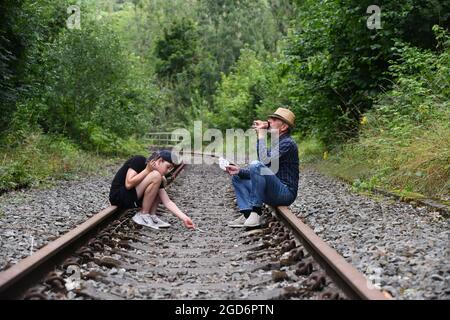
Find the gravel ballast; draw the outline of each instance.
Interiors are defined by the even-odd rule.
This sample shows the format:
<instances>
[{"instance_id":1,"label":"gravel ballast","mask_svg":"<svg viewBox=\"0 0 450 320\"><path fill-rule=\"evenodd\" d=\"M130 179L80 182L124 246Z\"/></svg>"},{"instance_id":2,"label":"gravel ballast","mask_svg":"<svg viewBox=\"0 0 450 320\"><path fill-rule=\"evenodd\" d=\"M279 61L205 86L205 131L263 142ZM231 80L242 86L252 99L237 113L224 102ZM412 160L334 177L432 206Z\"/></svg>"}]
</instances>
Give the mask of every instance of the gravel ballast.
<instances>
[{"instance_id":1,"label":"gravel ballast","mask_svg":"<svg viewBox=\"0 0 450 320\"><path fill-rule=\"evenodd\" d=\"M16 263L30 254L83 222L96 213L109 206L108 195L113 172L117 168L110 168L104 176L86 177L72 181L59 181L56 186L46 190L36 189L16 191L4 194L0 198L0 244L1 248L0 257L0 271Z\"/></svg>"},{"instance_id":2,"label":"gravel ballast","mask_svg":"<svg viewBox=\"0 0 450 320\"><path fill-rule=\"evenodd\" d=\"M373 199L350 191L349 186L342 182L325 176L311 169L302 169L300 175L298 198L291 207L292 211L305 221L320 236L370 279L370 283L390 292L397 299L450 299L450 236L448 219L426 207L414 207L410 204L379 197Z\"/></svg>"},{"instance_id":3,"label":"gravel ballast","mask_svg":"<svg viewBox=\"0 0 450 320\"><path fill-rule=\"evenodd\" d=\"M408 204L381 197L376 199L350 192L349 187L344 183L322 175L310 169L301 169L298 198L291 207L294 212L314 229L316 233L326 241L370 279L372 283L391 293L395 299L450 299L449 223L447 219L427 208L416 208ZM108 198L109 186L116 168L112 168L106 175L86 178L77 181L63 182L47 190L27 190L11 192L0 196L0 270L18 262L50 241L63 234L109 205Z\"/></svg>"},{"instance_id":4,"label":"gravel ballast","mask_svg":"<svg viewBox=\"0 0 450 320\"><path fill-rule=\"evenodd\" d=\"M236 217L235 198L228 175L221 171L217 165L192 165L185 168L168 190L170 197L191 217L199 229L190 231L176 218L161 206L158 211L171 225L168 229L156 230L135 224L132 218L137 210L131 210L120 214L112 224L108 225L60 265L55 266L45 278L60 280L46 281L37 284L22 297L28 299L44 295L46 299L176 299L254 299L258 300L277 299L336 299L345 297L312 259L302 246L297 245L293 235L265 209L263 227L252 230L227 227L228 222ZM60 289L64 282L67 291ZM71 270L78 270L77 278Z\"/></svg>"}]
</instances>

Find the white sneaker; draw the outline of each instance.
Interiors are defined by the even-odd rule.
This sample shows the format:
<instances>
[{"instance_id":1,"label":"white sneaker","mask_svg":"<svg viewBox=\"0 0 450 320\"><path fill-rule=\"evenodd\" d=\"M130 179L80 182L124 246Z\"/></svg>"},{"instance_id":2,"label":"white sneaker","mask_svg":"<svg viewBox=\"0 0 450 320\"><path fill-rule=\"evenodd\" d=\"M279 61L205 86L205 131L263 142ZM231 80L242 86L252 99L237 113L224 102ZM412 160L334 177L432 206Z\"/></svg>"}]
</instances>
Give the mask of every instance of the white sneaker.
<instances>
[{"instance_id":1,"label":"white sneaker","mask_svg":"<svg viewBox=\"0 0 450 320\"><path fill-rule=\"evenodd\" d=\"M136 213L132 218L132 219L136 224L145 226L146 223L145 222L142 217L142 214L140 213Z\"/></svg>"},{"instance_id":2,"label":"white sneaker","mask_svg":"<svg viewBox=\"0 0 450 320\"><path fill-rule=\"evenodd\" d=\"M168 228L172 225L162 220L156 215L150 215L151 220L156 223L159 228Z\"/></svg>"},{"instance_id":3,"label":"white sneaker","mask_svg":"<svg viewBox=\"0 0 450 320\"><path fill-rule=\"evenodd\" d=\"M246 220L245 216L243 214L238 217L240 218L238 218L233 221L232 221L227 225L230 227L236 228L240 228L244 227L244 223Z\"/></svg>"},{"instance_id":4,"label":"white sneaker","mask_svg":"<svg viewBox=\"0 0 450 320\"><path fill-rule=\"evenodd\" d=\"M137 213L132 219L134 222L140 225L152 228L152 229L159 230L157 223L153 222L153 221L148 214Z\"/></svg>"},{"instance_id":5,"label":"white sneaker","mask_svg":"<svg viewBox=\"0 0 450 320\"><path fill-rule=\"evenodd\" d=\"M255 212L251 212L251 213L249 217L244 223L244 227L257 227L261 225L261 217Z\"/></svg>"}]
</instances>

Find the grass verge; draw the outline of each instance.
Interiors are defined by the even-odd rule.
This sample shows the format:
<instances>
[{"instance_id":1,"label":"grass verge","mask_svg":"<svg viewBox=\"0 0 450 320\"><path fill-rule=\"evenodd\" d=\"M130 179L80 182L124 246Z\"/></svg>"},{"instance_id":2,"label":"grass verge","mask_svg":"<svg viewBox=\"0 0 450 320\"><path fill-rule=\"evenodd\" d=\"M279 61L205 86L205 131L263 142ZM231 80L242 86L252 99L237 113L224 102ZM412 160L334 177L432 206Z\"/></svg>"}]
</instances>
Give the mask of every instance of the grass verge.
<instances>
[{"instance_id":1,"label":"grass verge","mask_svg":"<svg viewBox=\"0 0 450 320\"><path fill-rule=\"evenodd\" d=\"M56 180L72 180L85 175L93 174L97 175L106 174L108 166L114 165L124 157L129 155L142 153L144 154L148 153L142 143L135 141L131 141L123 146L123 151L112 154L104 154L97 152L83 150L76 144L67 139L62 137L46 135L39 133L29 134L21 141L4 145L0 148L1 152L0 165L0 194L9 191L23 188L47 186Z\"/></svg>"}]
</instances>

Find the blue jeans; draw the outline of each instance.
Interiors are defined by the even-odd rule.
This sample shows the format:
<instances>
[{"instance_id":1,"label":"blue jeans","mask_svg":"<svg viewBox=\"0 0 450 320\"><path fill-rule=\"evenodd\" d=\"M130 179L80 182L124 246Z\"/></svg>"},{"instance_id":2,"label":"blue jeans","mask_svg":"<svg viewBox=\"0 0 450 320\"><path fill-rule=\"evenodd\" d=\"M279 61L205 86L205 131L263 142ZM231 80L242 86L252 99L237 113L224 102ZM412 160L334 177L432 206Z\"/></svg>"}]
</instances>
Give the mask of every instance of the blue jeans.
<instances>
[{"instance_id":1,"label":"blue jeans","mask_svg":"<svg viewBox=\"0 0 450 320\"><path fill-rule=\"evenodd\" d=\"M255 207L262 207L263 203L273 206L288 206L294 202L296 195L284 184L280 180L275 174L265 175L261 174L261 168L265 168L266 173L269 169L257 160L250 165L250 179L242 179L236 175L232 177L232 183L236 194L238 207L239 207L240 211L251 210Z\"/></svg>"}]
</instances>

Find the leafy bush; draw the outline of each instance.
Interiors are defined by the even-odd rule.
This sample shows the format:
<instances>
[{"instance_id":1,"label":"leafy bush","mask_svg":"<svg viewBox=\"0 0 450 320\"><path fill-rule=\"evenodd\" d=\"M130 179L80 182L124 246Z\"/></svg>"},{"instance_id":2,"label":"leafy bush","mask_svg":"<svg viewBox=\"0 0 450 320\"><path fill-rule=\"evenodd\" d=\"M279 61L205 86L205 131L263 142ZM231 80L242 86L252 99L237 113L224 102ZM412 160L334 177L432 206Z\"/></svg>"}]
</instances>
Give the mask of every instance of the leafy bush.
<instances>
[{"instance_id":1,"label":"leafy bush","mask_svg":"<svg viewBox=\"0 0 450 320\"><path fill-rule=\"evenodd\" d=\"M282 105L285 100L277 91L280 85L276 67L272 64L274 59L267 56L258 57L256 53L250 49L243 49L239 59L228 75L222 74L222 80L214 98L214 109L209 112L209 120L212 125L220 129L235 128L248 129L251 125L253 120L258 119L264 119L276 109Z\"/></svg>"},{"instance_id":2,"label":"leafy bush","mask_svg":"<svg viewBox=\"0 0 450 320\"><path fill-rule=\"evenodd\" d=\"M326 151L326 147L323 142L319 139L315 137L302 137L294 136L294 138L298 143L298 148L300 161L306 163L315 161L319 160L323 158Z\"/></svg>"},{"instance_id":3,"label":"leafy bush","mask_svg":"<svg viewBox=\"0 0 450 320\"><path fill-rule=\"evenodd\" d=\"M120 152L119 137L141 136L151 127L152 110L148 107L153 99L145 74L138 72L139 62L126 53L117 35L102 21L91 20L87 14L84 18L81 30L62 29L50 42L38 46L29 54L40 63L32 65L27 82L33 85L17 104L17 110L13 115L11 132L32 128L40 128L46 133L65 135L85 148L109 154Z\"/></svg>"},{"instance_id":4,"label":"leafy bush","mask_svg":"<svg viewBox=\"0 0 450 320\"><path fill-rule=\"evenodd\" d=\"M369 16L365 11L371 4L378 4L367 0L321 1L307 0L298 3L298 16L291 34L287 39L285 49L280 61L280 74L288 79L285 87L281 89L298 118L298 129L322 138L328 145L337 144L357 135L358 131L358 124L361 114L371 109L382 91L390 88L392 75L386 73L390 64L398 58L397 52L391 50L397 40L412 44L419 48L433 49L436 44L431 28L433 24L445 24L446 18L441 16L441 12L449 12L449 5L438 1L428 1L410 0L401 2L397 1L384 1L380 4L382 12L381 17L382 29L369 30L365 25Z\"/></svg>"},{"instance_id":5,"label":"leafy bush","mask_svg":"<svg viewBox=\"0 0 450 320\"><path fill-rule=\"evenodd\" d=\"M72 142L67 139L60 136L49 136L36 132L31 134L14 136L20 141L13 147L8 147L2 150L2 157L0 164L0 193L11 189L34 186L46 181L49 177L62 178L82 172L91 172L95 170L100 160L93 156L83 152ZM11 135L8 139L14 139Z\"/></svg>"},{"instance_id":6,"label":"leafy bush","mask_svg":"<svg viewBox=\"0 0 450 320\"><path fill-rule=\"evenodd\" d=\"M351 180L356 180L358 185L381 186L420 193L430 196L441 196L449 194L450 160L449 126L450 110L448 103L449 89L448 75L450 70L450 50L448 33L435 26L435 31L439 40L439 54L398 43L393 49L399 56L389 69L392 76L396 79L392 90L386 92L380 96L373 110L367 113L361 129L360 137L354 141L343 146L340 152L336 153L332 159L332 164L325 165L335 174Z\"/></svg>"}]
</instances>

